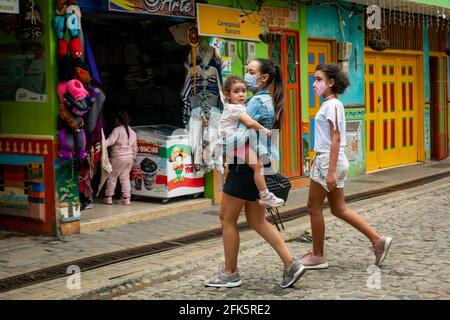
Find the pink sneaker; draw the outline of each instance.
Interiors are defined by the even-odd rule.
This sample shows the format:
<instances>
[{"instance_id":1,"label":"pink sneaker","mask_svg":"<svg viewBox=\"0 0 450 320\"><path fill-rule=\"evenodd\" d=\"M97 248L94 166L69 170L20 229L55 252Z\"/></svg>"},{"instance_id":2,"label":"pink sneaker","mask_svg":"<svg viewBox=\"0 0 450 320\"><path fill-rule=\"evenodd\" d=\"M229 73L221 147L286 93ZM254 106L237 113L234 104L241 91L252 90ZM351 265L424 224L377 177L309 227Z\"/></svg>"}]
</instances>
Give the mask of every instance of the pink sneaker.
<instances>
[{"instance_id":1,"label":"pink sneaker","mask_svg":"<svg viewBox=\"0 0 450 320\"><path fill-rule=\"evenodd\" d=\"M375 256L375 265L380 266L386 257L390 248L392 242L392 238L390 237L386 237L382 236L381 238L373 247L374 252Z\"/></svg>"},{"instance_id":2,"label":"pink sneaker","mask_svg":"<svg viewBox=\"0 0 450 320\"><path fill-rule=\"evenodd\" d=\"M114 203L117 203L115 204L126 205L130 205L131 203L129 198L122 198Z\"/></svg>"},{"instance_id":3,"label":"pink sneaker","mask_svg":"<svg viewBox=\"0 0 450 320\"><path fill-rule=\"evenodd\" d=\"M259 204L263 206L274 207L278 207L284 205L284 200L275 196L273 193L270 192L262 196L260 193L260 197Z\"/></svg>"},{"instance_id":4,"label":"pink sneaker","mask_svg":"<svg viewBox=\"0 0 450 320\"><path fill-rule=\"evenodd\" d=\"M105 197L102 202L105 204L110 205L112 205L113 204L112 197Z\"/></svg>"},{"instance_id":5,"label":"pink sneaker","mask_svg":"<svg viewBox=\"0 0 450 320\"><path fill-rule=\"evenodd\" d=\"M307 269L313 270L318 269L324 269L328 268L328 263L325 257L326 256L318 257L320 256L316 256L311 252L309 252L300 259L300 263Z\"/></svg>"}]
</instances>

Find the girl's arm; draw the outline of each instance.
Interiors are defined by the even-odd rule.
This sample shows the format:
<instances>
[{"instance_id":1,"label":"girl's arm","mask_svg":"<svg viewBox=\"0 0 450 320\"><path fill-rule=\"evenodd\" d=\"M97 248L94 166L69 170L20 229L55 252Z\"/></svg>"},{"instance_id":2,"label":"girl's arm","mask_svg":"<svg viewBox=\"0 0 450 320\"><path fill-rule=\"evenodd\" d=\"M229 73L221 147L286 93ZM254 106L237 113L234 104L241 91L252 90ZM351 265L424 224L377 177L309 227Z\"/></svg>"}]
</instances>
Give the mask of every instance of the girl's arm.
<instances>
[{"instance_id":1,"label":"girl's arm","mask_svg":"<svg viewBox=\"0 0 450 320\"><path fill-rule=\"evenodd\" d=\"M331 145L330 150L330 160L329 164L328 173L326 179L328 190L331 192L335 190L337 181L336 174L336 170L339 153L340 147L340 135L339 126L335 129L332 121L328 120L330 128ZM337 114L336 117L336 124L338 124L337 119Z\"/></svg>"},{"instance_id":2,"label":"girl's arm","mask_svg":"<svg viewBox=\"0 0 450 320\"><path fill-rule=\"evenodd\" d=\"M106 146L108 147L114 145L117 140L119 136L119 132L118 128L115 128L110 135L106 140Z\"/></svg>"},{"instance_id":3,"label":"girl's arm","mask_svg":"<svg viewBox=\"0 0 450 320\"><path fill-rule=\"evenodd\" d=\"M244 123L248 128L258 130L256 131L262 130L265 135L270 136L271 132L271 131L267 129L258 122L252 119L248 114L244 113L240 115L240 121Z\"/></svg>"}]
</instances>

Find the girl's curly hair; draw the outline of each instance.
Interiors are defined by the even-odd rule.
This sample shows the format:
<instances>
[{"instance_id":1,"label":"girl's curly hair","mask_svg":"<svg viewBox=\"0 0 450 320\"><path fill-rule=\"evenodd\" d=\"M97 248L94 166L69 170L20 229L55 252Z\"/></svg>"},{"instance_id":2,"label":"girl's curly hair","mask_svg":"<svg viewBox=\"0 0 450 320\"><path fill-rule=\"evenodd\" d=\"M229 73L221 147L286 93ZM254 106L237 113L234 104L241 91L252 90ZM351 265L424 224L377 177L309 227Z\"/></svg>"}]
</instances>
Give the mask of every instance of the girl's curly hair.
<instances>
[{"instance_id":1,"label":"girl's curly hair","mask_svg":"<svg viewBox=\"0 0 450 320\"><path fill-rule=\"evenodd\" d=\"M334 84L332 88L333 93L338 94L342 94L350 84L349 78L346 74L342 72L338 66L334 64L320 64L316 66L316 71L322 71L329 80L334 80Z\"/></svg>"}]
</instances>

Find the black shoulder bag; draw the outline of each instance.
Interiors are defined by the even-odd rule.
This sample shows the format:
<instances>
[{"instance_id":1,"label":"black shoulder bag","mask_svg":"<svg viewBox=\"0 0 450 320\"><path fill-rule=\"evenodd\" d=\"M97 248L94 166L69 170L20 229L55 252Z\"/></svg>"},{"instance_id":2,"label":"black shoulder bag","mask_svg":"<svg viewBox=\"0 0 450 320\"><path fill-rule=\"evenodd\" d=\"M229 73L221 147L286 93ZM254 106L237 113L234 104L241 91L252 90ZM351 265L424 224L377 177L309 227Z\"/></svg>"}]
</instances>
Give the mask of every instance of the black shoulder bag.
<instances>
[{"instance_id":1,"label":"black shoulder bag","mask_svg":"<svg viewBox=\"0 0 450 320\"><path fill-rule=\"evenodd\" d=\"M271 175L265 175L265 179L268 190L278 197L282 199L286 202L288 198L289 192L291 188L291 184L288 179L287 179L280 174L276 173ZM266 209L268 214L279 231L281 231L279 223L284 231L284 226L281 219L278 208L267 207Z\"/></svg>"}]
</instances>

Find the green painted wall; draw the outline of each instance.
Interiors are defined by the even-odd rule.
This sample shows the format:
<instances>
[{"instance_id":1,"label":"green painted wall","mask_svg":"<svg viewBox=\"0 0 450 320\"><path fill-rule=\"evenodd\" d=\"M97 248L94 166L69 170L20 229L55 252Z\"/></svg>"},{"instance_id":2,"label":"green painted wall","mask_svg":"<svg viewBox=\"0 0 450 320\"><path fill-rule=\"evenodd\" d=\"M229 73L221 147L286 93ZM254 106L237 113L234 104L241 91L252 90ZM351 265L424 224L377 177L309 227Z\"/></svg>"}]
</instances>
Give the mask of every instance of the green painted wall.
<instances>
[{"instance_id":1,"label":"green painted wall","mask_svg":"<svg viewBox=\"0 0 450 320\"><path fill-rule=\"evenodd\" d=\"M450 127L450 57L448 57L447 62L447 75L448 101L448 121L449 127ZM450 30L447 35L447 47L450 47ZM449 149L450 151L450 128L449 128L448 132L448 137Z\"/></svg>"},{"instance_id":2,"label":"green painted wall","mask_svg":"<svg viewBox=\"0 0 450 320\"><path fill-rule=\"evenodd\" d=\"M410 1L422 4L434 5L434 6L450 8L450 1L448 0L410 0Z\"/></svg>"},{"instance_id":3,"label":"green painted wall","mask_svg":"<svg viewBox=\"0 0 450 320\"><path fill-rule=\"evenodd\" d=\"M0 133L5 134L32 135L55 135L57 122L57 102L54 88L56 88L56 74L55 43L51 22L53 14L53 1L43 0L36 0L36 3L39 7L42 16L44 32L40 39L34 42L40 42L44 47L45 53L46 85L48 98L48 102L42 103L16 102L0 102ZM17 43L13 35L8 36L4 31L0 31L0 43Z\"/></svg>"}]
</instances>

